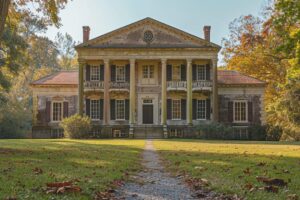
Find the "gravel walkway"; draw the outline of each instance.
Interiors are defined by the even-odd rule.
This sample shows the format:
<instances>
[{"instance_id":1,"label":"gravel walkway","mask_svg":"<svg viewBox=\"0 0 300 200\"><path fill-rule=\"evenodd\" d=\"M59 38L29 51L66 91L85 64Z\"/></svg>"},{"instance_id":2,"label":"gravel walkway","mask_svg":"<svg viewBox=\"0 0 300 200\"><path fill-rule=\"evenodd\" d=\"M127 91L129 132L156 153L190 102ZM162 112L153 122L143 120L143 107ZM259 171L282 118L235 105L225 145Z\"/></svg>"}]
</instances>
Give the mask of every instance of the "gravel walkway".
<instances>
[{"instance_id":1,"label":"gravel walkway","mask_svg":"<svg viewBox=\"0 0 300 200\"><path fill-rule=\"evenodd\" d=\"M174 200L185 199L183 200L192 199L196 199L192 197L192 192L180 179L172 177L169 173L166 173L163 166L160 162L158 154L154 148L151 140L147 140L146 143L145 150L143 154L143 158L142 165L143 163L144 170L133 177L131 177L133 181L127 183L116 191L115 196L117 199L140 200Z\"/></svg>"}]
</instances>

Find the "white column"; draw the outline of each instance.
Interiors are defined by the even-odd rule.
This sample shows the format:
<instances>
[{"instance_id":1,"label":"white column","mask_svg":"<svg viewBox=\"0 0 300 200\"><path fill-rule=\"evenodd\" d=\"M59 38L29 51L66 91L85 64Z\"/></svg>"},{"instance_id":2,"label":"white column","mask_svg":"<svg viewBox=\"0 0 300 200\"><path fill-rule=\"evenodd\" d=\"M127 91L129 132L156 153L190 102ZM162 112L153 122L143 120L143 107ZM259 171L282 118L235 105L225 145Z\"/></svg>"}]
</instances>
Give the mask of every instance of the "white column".
<instances>
[{"instance_id":1,"label":"white column","mask_svg":"<svg viewBox=\"0 0 300 200\"><path fill-rule=\"evenodd\" d=\"M213 84L213 93L212 98L213 96L212 102L213 102L212 104L213 108L212 106L213 112L213 121L217 122L218 120L218 93L217 76L217 66L218 58L214 58L216 59L212 59L212 70L213 74L212 78Z\"/></svg>"},{"instance_id":2,"label":"white column","mask_svg":"<svg viewBox=\"0 0 300 200\"><path fill-rule=\"evenodd\" d=\"M104 124L107 125L108 125L109 119L109 113L110 103L109 90L110 74L109 59L105 59L104 62L104 114L103 112L104 120Z\"/></svg>"},{"instance_id":3,"label":"white column","mask_svg":"<svg viewBox=\"0 0 300 200\"><path fill-rule=\"evenodd\" d=\"M135 119L136 103L136 97L135 76L135 59L130 59L130 113L129 122L131 125L135 123Z\"/></svg>"},{"instance_id":4,"label":"white column","mask_svg":"<svg viewBox=\"0 0 300 200\"><path fill-rule=\"evenodd\" d=\"M186 67L187 73L187 123L188 125L192 125L192 94L192 59L187 59L187 69Z\"/></svg>"},{"instance_id":5,"label":"white column","mask_svg":"<svg viewBox=\"0 0 300 200\"><path fill-rule=\"evenodd\" d=\"M161 89L161 123L162 125L166 125L167 111L167 89L166 72L166 64L167 60L166 59L162 59L161 62L162 66L161 67L162 71L161 84L162 91Z\"/></svg>"}]
</instances>

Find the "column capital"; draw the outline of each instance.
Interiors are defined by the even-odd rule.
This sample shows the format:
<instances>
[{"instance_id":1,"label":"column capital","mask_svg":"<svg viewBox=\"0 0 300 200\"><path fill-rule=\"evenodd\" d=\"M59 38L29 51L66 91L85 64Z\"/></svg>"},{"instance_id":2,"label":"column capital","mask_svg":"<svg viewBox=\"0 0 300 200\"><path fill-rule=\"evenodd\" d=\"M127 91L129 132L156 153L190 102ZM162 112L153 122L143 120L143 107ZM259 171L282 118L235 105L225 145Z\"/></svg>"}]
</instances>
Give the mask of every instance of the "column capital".
<instances>
[{"instance_id":1,"label":"column capital","mask_svg":"<svg viewBox=\"0 0 300 200\"><path fill-rule=\"evenodd\" d=\"M130 61L130 65L134 65L135 64L135 60L137 59L134 58L130 58L129 61Z\"/></svg>"},{"instance_id":2,"label":"column capital","mask_svg":"<svg viewBox=\"0 0 300 200\"><path fill-rule=\"evenodd\" d=\"M165 65L167 63L167 59L166 58L162 58L161 61L161 63Z\"/></svg>"},{"instance_id":3,"label":"column capital","mask_svg":"<svg viewBox=\"0 0 300 200\"><path fill-rule=\"evenodd\" d=\"M86 60L81 58L79 58L78 61L79 64L85 64L86 62Z\"/></svg>"},{"instance_id":4,"label":"column capital","mask_svg":"<svg viewBox=\"0 0 300 200\"><path fill-rule=\"evenodd\" d=\"M106 58L104 59L103 60L104 64L107 65L109 64L110 60L111 59Z\"/></svg>"},{"instance_id":5,"label":"column capital","mask_svg":"<svg viewBox=\"0 0 300 200\"><path fill-rule=\"evenodd\" d=\"M192 58L187 58L186 60L187 64L191 64L193 60Z\"/></svg>"},{"instance_id":6,"label":"column capital","mask_svg":"<svg viewBox=\"0 0 300 200\"><path fill-rule=\"evenodd\" d=\"M213 65L216 65L217 67L218 60L217 56L216 58L212 58L211 60Z\"/></svg>"}]
</instances>

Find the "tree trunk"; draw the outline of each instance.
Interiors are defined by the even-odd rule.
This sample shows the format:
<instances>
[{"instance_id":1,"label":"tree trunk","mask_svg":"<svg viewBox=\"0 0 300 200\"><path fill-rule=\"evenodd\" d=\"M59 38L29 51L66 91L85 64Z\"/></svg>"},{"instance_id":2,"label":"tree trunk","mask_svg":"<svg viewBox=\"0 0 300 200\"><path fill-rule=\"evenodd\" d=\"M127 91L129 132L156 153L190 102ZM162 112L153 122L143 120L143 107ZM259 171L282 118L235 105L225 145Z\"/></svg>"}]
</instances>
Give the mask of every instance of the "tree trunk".
<instances>
[{"instance_id":1,"label":"tree trunk","mask_svg":"<svg viewBox=\"0 0 300 200\"><path fill-rule=\"evenodd\" d=\"M11 0L1 0L0 3L0 39L2 36L2 35L4 28L5 23L8 12L9 7L10 3ZM0 40L0 45L1 43L1 39Z\"/></svg>"}]
</instances>

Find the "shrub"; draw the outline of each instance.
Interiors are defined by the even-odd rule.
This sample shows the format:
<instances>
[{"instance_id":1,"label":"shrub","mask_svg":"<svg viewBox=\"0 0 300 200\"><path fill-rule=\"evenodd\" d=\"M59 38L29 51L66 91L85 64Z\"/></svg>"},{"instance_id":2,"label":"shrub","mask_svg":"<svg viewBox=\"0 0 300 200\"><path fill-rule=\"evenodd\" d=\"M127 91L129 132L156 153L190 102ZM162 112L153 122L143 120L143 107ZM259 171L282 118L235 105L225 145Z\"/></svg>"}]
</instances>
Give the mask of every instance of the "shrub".
<instances>
[{"instance_id":1,"label":"shrub","mask_svg":"<svg viewBox=\"0 0 300 200\"><path fill-rule=\"evenodd\" d=\"M197 129L199 133L198 137L200 138L207 139L232 139L231 136L233 132L233 128L229 126L220 123L212 122L214 123L206 124L201 124L197 126Z\"/></svg>"},{"instance_id":2,"label":"shrub","mask_svg":"<svg viewBox=\"0 0 300 200\"><path fill-rule=\"evenodd\" d=\"M250 139L253 140L266 140L267 136L267 127L263 125L253 125L249 127Z\"/></svg>"},{"instance_id":3,"label":"shrub","mask_svg":"<svg viewBox=\"0 0 300 200\"><path fill-rule=\"evenodd\" d=\"M91 130L91 121L89 117L85 116L83 117L78 114L76 114L62 120L61 124L60 124L61 126L64 130L64 136L68 138L72 138L76 139L83 138L87 138L90 130Z\"/></svg>"}]
</instances>

